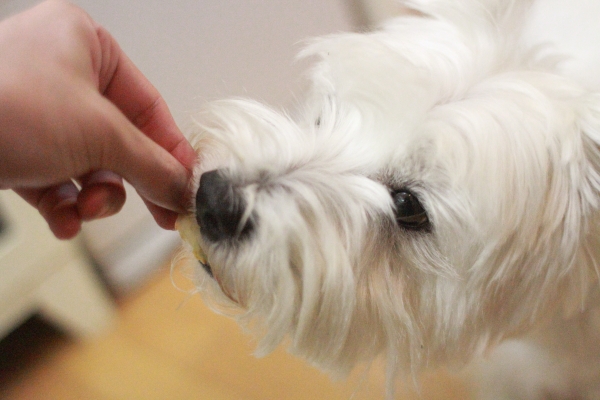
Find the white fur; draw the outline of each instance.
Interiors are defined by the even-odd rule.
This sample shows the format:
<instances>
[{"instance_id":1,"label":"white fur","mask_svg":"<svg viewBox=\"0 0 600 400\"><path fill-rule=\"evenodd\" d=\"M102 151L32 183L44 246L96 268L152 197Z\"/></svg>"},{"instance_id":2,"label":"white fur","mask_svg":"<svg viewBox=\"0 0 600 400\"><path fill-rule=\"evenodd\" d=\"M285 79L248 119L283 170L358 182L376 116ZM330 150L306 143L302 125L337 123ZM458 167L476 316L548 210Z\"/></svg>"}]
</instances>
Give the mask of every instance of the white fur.
<instances>
[{"instance_id":1,"label":"white fur","mask_svg":"<svg viewBox=\"0 0 600 400\"><path fill-rule=\"evenodd\" d=\"M245 99L214 102L195 116L194 142L200 158L196 182L202 173L219 167L242 192L249 206L245 218L255 218L255 231L248 240L231 243L214 243L200 239L216 279L212 279L199 268L199 287L261 336L259 353L268 352L288 337L290 350L326 370L343 374L359 363L383 355L388 361L390 378L399 370L413 372L442 365L461 366L487 354L506 338L524 337L536 348L544 345L542 338L558 337L566 324L585 324L598 302L598 216L600 181L600 94L592 91L588 81L574 79L574 69L564 69L563 56L537 36L528 10L533 1L503 0L417 0L405 2L419 14L394 18L376 32L341 34L314 40L301 55L318 59L311 74L312 90L305 103L292 116ZM420 199L433 225L430 233L403 230L396 224L390 188L409 187ZM600 389L597 373L584 382L574 379L573 361L564 382L536 392L589 398ZM502 388L483 388L491 398L501 398ZM508 373L532 367L515 359L515 366ZM535 375L518 373L514 376L541 382ZM562 351L546 347L549 359ZM488 367L492 375L508 369Z\"/></svg>"}]
</instances>

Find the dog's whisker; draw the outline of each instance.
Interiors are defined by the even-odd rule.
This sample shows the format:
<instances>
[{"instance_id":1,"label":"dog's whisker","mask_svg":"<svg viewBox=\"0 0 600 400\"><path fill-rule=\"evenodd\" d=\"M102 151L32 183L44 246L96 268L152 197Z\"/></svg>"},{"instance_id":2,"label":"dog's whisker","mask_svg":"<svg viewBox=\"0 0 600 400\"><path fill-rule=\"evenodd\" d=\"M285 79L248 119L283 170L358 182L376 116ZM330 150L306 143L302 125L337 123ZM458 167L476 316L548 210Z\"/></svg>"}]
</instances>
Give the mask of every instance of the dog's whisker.
<instances>
[{"instance_id":1,"label":"dog's whisker","mask_svg":"<svg viewBox=\"0 0 600 400\"><path fill-rule=\"evenodd\" d=\"M236 236L239 237L244 229L247 225L250 219L254 209L258 187L258 184L252 184L246 186L243 191L244 195L245 204L245 208L238 225L236 232Z\"/></svg>"}]
</instances>

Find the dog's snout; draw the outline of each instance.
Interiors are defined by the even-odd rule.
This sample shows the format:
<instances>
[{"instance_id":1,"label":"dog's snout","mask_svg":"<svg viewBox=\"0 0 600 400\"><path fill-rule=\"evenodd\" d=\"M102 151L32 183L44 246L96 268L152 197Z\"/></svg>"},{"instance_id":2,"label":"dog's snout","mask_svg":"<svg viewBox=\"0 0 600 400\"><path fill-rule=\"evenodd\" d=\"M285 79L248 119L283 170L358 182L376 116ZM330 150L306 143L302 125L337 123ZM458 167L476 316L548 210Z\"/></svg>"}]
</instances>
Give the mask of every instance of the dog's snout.
<instances>
[{"instance_id":1,"label":"dog's snout","mask_svg":"<svg viewBox=\"0 0 600 400\"><path fill-rule=\"evenodd\" d=\"M252 228L251 221L243 221L246 209L246 205L242 195L223 175L219 170L214 170L202 174L198 191L196 195L196 216L202 235L211 241L215 242L238 237L243 234L247 234Z\"/></svg>"}]
</instances>

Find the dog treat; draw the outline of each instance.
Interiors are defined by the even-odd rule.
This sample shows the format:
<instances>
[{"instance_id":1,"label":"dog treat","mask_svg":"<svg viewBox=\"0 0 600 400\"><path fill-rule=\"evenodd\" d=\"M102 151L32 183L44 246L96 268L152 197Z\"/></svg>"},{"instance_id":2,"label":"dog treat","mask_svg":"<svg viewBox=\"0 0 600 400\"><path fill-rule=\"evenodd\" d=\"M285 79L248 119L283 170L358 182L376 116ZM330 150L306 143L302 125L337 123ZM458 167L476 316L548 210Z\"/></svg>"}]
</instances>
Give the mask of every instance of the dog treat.
<instances>
[{"instance_id":1,"label":"dog treat","mask_svg":"<svg viewBox=\"0 0 600 400\"><path fill-rule=\"evenodd\" d=\"M192 248L193 253L196 259L205 265L207 261L206 255L200 246L200 230L194 214L187 214L185 215L180 215L177 220L175 226L183 241L189 244Z\"/></svg>"}]
</instances>

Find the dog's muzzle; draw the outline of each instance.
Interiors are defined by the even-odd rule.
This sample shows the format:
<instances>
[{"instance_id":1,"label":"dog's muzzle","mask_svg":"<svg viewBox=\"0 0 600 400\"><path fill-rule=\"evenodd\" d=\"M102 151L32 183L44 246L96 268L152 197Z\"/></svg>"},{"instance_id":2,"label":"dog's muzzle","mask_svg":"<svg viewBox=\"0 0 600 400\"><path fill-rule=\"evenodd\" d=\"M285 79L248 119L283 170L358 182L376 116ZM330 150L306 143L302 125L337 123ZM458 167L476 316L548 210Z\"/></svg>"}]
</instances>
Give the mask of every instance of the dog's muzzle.
<instances>
[{"instance_id":1,"label":"dog's muzzle","mask_svg":"<svg viewBox=\"0 0 600 400\"><path fill-rule=\"evenodd\" d=\"M214 170L202 174L198 191L196 195L196 217L203 238L211 242L219 242L239 239L248 235L253 229L253 224L248 218L244 218L246 210L246 203L242 194L239 189L234 187L230 181L226 179L220 170Z\"/></svg>"}]
</instances>

